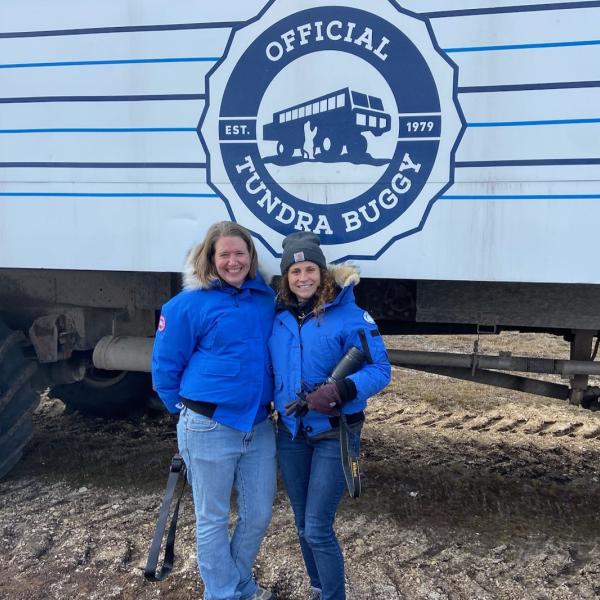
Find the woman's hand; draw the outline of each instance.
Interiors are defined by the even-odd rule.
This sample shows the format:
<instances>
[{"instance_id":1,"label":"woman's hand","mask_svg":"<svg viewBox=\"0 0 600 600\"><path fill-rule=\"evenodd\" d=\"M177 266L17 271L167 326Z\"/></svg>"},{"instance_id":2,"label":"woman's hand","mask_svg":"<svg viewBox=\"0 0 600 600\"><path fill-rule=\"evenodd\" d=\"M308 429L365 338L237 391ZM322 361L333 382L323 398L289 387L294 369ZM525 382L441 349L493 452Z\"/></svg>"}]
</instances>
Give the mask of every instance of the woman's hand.
<instances>
[{"instance_id":1,"label":"woman's hand","mask_svg":"<svg viewBox=\"0 0 600 600\"><path fill-rule=\"evenodd\" d=\"M342 403L342 400L337 385L334 383L327 383L321 386L314 391L307 395L306 399L309 409L328 415L339 414L338 410Z\"/></svg>"}]
</instances>

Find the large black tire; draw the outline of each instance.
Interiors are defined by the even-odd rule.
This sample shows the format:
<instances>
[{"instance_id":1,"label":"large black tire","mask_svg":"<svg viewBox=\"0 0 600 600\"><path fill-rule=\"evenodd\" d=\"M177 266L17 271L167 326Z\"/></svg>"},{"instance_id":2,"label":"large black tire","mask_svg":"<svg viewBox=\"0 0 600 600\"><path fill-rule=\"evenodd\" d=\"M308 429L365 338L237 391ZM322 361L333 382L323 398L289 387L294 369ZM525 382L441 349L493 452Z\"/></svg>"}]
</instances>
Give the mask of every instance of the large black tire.
<instances>
[{"instance_id":1,"label":"large black tire","mask_svg":"<svg viewBox=\"0 0 600 600\"><path fill-rule=\"evenodd\" d=\"M4 323L0 321L0 478L4 477L18 462L21 458L25 447L33 435L32 414L39 402L39 395L32 387L30 381L37 368L37 363L26 359L20 346L25 339L23 333L10 330Z\"/></svg>"},{"instance_id":2,"label":"large black tire","mask_svg":"<svg viewBox=\"0 0 600 600\"><path fill-rule=\"evenodd\" d=\"M126 417L141 414L145 409L151 393L151 378L149 374L145 373L121 371L106 371L90 368L82 381L71 384L54 386L51 391L52 396L62 400L69 411L76 411L87 416L112 417Z\"/></svg>"}]
</instances>

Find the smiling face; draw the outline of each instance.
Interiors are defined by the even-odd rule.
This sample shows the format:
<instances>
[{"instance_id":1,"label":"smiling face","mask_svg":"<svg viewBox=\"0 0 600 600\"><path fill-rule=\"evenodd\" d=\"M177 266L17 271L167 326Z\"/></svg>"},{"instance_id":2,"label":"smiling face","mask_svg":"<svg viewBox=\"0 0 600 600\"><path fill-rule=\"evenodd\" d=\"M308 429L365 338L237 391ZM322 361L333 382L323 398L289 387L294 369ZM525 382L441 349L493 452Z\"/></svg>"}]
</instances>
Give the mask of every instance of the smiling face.
<instances>
[{"instance_id":1,"label":"smiling face","mask_svg":"<svg viewBox=\"0 0 600 600\"><path fill-rule=\"evenodd\" d=\"M290 291L295 295L299 302L303 302L308 300L314 296L321 282L321 275L319 266L315 263L310 261L304 261L302 262L293 264L288 270L287 274Z\"/></svg>"},{"instance_id":2,"label":"smiling face","mask_svg":"<svg viewBox=\"0 0 600 600\"><path fill-rule=\"evenodd\" d=\"M217 273L221 279L232 286L239 288L243 283L250 270L250 255L249 250L245 242L242 238L235 236L225 236L220 238L215 242L214 253L214 263Z\"/></svg>"}]
</instances>

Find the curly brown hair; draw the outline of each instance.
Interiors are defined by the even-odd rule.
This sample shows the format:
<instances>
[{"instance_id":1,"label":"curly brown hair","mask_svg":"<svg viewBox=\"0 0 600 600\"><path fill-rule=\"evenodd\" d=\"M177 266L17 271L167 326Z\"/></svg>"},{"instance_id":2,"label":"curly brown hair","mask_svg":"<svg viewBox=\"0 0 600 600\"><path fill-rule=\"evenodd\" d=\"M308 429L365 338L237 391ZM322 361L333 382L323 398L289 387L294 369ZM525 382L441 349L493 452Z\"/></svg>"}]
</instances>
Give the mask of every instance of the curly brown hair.
<instances>
[{"instance_id":1,"label":"curly brown hair","mask_svg":"<svg viewBox=\"0 0 600 600\"><path fill-rule=\"evenodd\" d=\"M313 297L314 301L313 312L315 316L319 316L323 313L325 305L333 300L336 296L338 291L338 287L334 278L330 271L326 268L319 266L320 274L321 278L320 283ZM290 290L287 270L279 280L278 287L278 298L281 303L286 305L294 303L296 299L295 295Z\"/></svg>"}]
</instances>

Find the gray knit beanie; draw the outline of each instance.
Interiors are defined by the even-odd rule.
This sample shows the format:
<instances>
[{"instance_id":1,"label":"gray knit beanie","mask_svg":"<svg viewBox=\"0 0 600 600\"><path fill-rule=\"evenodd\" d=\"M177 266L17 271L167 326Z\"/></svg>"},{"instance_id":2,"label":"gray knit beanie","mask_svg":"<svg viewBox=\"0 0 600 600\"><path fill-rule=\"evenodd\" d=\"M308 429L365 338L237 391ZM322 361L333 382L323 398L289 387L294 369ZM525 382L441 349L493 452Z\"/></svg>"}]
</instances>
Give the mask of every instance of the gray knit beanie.
<instances>
[{"instance_id":1,"label":"gray knit beanie","mask_svg":"<svg viewBox=\"0 0 600 600\"><path fill-rule=\"evenodd\" d=\"M326 259L320 247L320 241L318 236L311 232L302 231L290 234L282 241L283 251L280 265L282 276L292 264L305 261L310 261L315 263L321 267L326 268Z\"/></svg>"}]
</instances>

